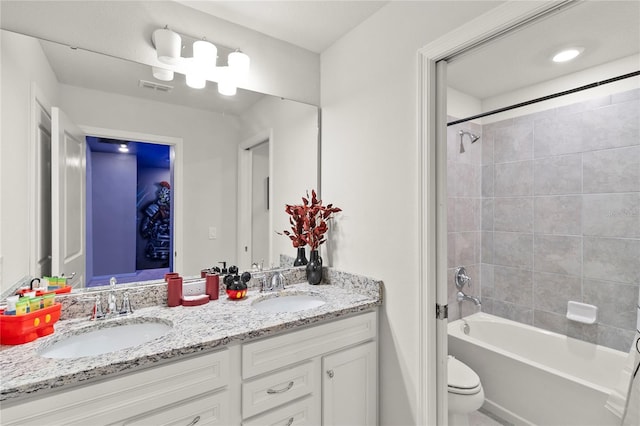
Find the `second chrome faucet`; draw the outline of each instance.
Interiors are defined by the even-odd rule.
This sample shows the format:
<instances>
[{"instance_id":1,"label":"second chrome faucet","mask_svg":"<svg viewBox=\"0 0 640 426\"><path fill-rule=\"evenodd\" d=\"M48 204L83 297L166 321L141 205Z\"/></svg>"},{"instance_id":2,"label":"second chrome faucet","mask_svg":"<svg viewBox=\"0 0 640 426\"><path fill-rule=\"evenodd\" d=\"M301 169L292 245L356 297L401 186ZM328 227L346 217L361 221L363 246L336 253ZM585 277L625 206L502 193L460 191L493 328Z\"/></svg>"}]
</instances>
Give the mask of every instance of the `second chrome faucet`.
<instances>
[{"instance_id":1,"label":"second chrome faucet","mask_svg":"<svg viewBox=\"0 0 640 426\"><path fill-rule=\"evenodd\" d=\"M93 305L90 320L96 320L109 318L121 315L125 315L133 313L132 305L130 301L128 293L124 291L121 307L118 311L117 306L117 293L116 286L117 282L115 277L110 278L110 288L107 295L107 303L106 310L103 310L100 295L96 295Z\"/></svg>"}]
</instances>

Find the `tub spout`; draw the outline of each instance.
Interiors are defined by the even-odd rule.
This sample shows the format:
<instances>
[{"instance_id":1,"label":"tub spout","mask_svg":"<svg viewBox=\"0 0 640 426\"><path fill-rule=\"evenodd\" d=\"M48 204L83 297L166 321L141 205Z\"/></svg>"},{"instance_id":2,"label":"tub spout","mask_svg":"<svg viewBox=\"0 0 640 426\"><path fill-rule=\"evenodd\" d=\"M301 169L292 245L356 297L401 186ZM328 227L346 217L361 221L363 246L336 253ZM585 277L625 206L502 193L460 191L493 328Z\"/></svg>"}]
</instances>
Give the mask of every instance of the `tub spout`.
<instances>
[{"instance_id":1,"label":"tub spout","mask_svg":"<svg viewBox=\"0 0 640 426\"><path fill-rule=\"evenodd\" d=\"M481 302L479 298L477 297L464 294L461 290L457 294L457 298L456 298L458 302L462 302L466 300L472 301L473 302L475 306L481 306Z\"/></svg>"}]
</instances>

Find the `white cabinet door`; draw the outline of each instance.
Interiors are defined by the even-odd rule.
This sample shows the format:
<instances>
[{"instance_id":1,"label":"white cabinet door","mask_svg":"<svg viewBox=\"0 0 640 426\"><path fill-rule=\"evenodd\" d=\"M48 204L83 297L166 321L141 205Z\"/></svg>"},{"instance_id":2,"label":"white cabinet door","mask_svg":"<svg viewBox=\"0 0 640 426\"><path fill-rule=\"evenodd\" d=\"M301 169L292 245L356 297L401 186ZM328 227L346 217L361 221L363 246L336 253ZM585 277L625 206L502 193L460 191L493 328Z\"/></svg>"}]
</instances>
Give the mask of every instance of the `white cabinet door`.
<instances>
[{"instance_id":1,"label":"white cabinet door","mask_svg":"<svg viewBox=\"0 0 640 426\"><path fill-rule=\"evenodd\" d=\"M332 425L357 425L361 426L377 424L377 343L373 341L323 357L322 402L322 413L323 425L327 426Z\"/></svg>"}]
</instances>

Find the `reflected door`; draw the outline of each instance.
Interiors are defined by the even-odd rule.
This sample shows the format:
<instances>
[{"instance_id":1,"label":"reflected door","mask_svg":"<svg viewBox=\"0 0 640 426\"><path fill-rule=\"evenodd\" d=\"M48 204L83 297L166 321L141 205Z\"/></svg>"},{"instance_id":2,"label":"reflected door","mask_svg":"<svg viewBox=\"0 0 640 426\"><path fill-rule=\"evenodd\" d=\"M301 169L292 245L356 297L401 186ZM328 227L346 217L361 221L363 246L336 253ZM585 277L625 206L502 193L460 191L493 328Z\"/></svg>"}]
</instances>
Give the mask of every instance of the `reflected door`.
<instances>
[{"instance_id":1,"label":"reflected door","mask_svg":"<svg viewBox=\"0 0 640 426\"><path fill-rule=\"evenodd\" d=\"M86 172L84 134L59 108L52 107L52 143L51 147L52 171L52 275L74 277L70 284L76 287L85 282L85 260L86 254L85 231L85 210L86 202L85 179Z\"/></svg>"}]
</instances>

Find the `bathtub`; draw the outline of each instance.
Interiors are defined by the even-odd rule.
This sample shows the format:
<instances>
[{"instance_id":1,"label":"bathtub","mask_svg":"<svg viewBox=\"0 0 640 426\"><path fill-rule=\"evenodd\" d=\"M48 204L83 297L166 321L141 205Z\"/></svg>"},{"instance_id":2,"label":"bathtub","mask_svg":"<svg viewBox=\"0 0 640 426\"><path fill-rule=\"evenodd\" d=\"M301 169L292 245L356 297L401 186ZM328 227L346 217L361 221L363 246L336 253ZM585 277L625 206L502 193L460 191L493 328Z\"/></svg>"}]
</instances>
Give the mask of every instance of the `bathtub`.
<instances>
[{"instance_id":1,"label":"bathtub","mask_svg":"<svg viewBox=\"0 0 640 426\"><path fill-rule=\"evenodd\" d=\"M619 424L620 420L607 410L604 406L611 390L616 384L625 361L626 353L483 313L476 313L464 319L469 324L469 333L465 335L463 320L452 321L448 325L449 353L469 366L479 375L486 397L484 409L516 425L593 425L602 426Z\"/></svg>"}]
</instances>

